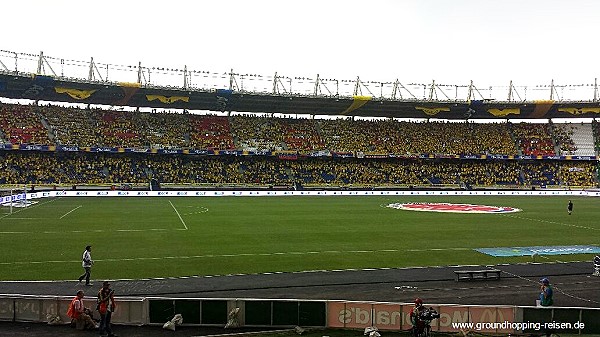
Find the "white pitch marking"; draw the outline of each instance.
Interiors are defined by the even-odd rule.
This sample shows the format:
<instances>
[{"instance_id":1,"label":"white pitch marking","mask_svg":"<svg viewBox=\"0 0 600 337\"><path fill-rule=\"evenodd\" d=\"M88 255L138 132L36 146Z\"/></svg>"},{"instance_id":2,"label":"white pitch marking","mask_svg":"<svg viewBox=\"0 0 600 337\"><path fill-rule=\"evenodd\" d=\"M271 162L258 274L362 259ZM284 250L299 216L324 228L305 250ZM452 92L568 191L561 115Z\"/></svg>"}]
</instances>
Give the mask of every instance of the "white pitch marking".
<instances>
[{"instance_id":1,"label":"white pitch marking","mask_svg":"<svg viewBox=\"0 0 600 337\"><path fill-rule=\"evenodd\" d=\"M297 255L326 254L351 253L357 253L357 251L319 251L299 252L283 252L261 253L219 254L218 255L212 254L201 255L181 256L173 256L151 257L126 258L116 259L112 259L94 260L97 262L109 262L132 261L157 260L189 259L216 258L234 258L241 257L264 256L274 256ZM9 262L0 262L0 265L13 265L54 263L66 263L81 262L79 261L57 261L31 261ZM387 254L390 250L379 250L367 251L365 250L360 252L369 254L382 252ZM449 248L449 250L468 249L466 248ZM420 251L431 251L431 249L421 249ZM403 250L406 251L417 251L415 250ZM401 250L397 250L397 252L401 252Z\"/></svg>"},{"instance_id":2,"label":"white pitch marking","mask_svg":"<svg viewBox=\"0 0 600 337\"><path fill-rule=\"evenodd\" d=\"M82 207L82 205L80 205L70 211L61 216L59 219L62 219L69 214L78 209Z\"/></svg>"},{"instance_id":3,"label":"white pitch marking","mask_svg":"<svg viewBox=\"0 0 600 337\"><path fill-rule=\"evenodd\" d=\"M182 218L180 214L171 201L169 199L169 202L171 206L174 210L179 218L181 222L185 228L185 230L188 230L188 228L186 224Z\"/></svg>"},{"instance_id":4,"label":"white pitch marking","mask_svg":"<svg viewBox=\"0 0 600 337\"><path fill-rule=\"evenodd\" d=\"M182 214L185 215L195 215L205 213L209 211L208 208L200 206L201 207L197 207L197 209L201 209L200 211L196 211ZM192 207L194 206L190 206L188 207Z\"/></svg>"},{"instance_id":5,"label":"white pitch marking","mask_svg":"<svg viewBox=\"0 0 600 337\"><path fill-rule=\"evenodd\" d=\"M83 230L61 231L48 231L38 232L16 231L4 231L0 232L0 235L5 234L57 234L78 233L87 233L91 232L98 233L121 232L138 232L161 231L172 231L170 230L182 231L186 229L170 229L158 228L156 229L128 229L106 230Z\"/></svg>"},{"instance_id":6,"label":"white pitch marking","mask_svg":"<svg viewBox=\"0 0 600 337\"><path fill-rule=\"evenodd\" d=\"M7 214L1 217L0 216L0 220L10 216L10 215L18 213L25 210L30 209L34 207L40 206L54 201L58 199L51 199L50 201L35 204L31 206L25 207L16 211L12 213Z\"/></svg>"},{"instance_id":7,"label":"white pitch marking","mask_svg":"<svg viewBox=\"0 0 600 337\"><path fill-rule=\"evenodd\" d=\"M577 225L573 225L564 223L546 220L530 218L511 215L506 214L502 214L506 216L514 218L526 220L539 222L553 224L571 227L585 229L599 231L600 229L598 228L589 227Z\"/></svg>"}]
</instances>

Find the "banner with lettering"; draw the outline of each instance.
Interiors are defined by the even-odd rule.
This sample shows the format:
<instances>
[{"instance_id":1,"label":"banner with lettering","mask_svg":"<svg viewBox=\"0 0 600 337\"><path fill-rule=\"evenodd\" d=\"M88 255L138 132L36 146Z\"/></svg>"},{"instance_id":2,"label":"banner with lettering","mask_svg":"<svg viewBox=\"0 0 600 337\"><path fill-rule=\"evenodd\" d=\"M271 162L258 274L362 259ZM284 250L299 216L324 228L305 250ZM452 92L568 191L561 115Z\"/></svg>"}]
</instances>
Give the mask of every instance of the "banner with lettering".
<instances>
[{"instance_id":1,"label":"banner with lettering","mask_svg":"<svg viewBox=\"0 0 600 337\"><path fill-rule=\"evenodd\" d=\"M327 326L331 328L340 328L363 329L367 327L374 326L381 330L409 330L412 326L410 318L410 311L413 306L412 304L378 303L368 302L351 302L335 301L328 303ZM515 331L510 323L515 321L516 306L492 306L426 305L439 313L439 318L435 319L431 325L433 331L458 333L461 329L472 330L483 333L505 333Z\"/></svg>"}]
</instances>

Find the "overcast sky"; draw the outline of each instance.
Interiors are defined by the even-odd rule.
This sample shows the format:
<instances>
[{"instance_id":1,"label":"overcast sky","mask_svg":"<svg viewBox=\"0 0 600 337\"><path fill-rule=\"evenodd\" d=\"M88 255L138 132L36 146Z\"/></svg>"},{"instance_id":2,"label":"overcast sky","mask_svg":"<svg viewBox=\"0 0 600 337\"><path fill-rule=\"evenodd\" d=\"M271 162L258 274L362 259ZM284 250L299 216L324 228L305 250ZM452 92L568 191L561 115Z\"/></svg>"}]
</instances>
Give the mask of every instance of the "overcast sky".
<instances>
[{"instance_id":1,"label":"overcast sky","mask_svg":"<svg viewBox=\"0 0 600 337\"><path fill-rule=\"evenodd\" d=\"M34 53L44 51L45 55L87 61L92 55L97 62L121 64L173 67L221 72L233 69L238 72L271 75L275 72L288 76L315 76L318 72L323 78L354 79L359 75L362 80L430 83L433 78L439 83L461 84L473 79L477 85L507 84L512 79L517 84L547 84L553 79L560 84L592 83L600 74L598 51L600 1L590 0L405 0L328 0L276 1L266 0L190 1L181 0L159 1L106 0L102 1L40 0L20 0L3 3L1 50Z\"/></svg>"}]
</instances>

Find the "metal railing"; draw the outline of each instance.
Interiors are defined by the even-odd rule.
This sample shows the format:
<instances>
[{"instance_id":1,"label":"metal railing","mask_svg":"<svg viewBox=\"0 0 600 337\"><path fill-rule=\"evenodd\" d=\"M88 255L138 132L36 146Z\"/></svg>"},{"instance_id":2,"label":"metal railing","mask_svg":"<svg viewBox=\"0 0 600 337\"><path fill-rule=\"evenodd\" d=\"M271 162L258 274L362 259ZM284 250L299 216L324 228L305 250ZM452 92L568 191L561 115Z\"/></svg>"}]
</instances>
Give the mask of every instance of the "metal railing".
<instances>
[{"instance_id":1,"label":"metal railing","mask_svg":"<svg viewBox=\"0 0 600 337\"><path fill-rule=\"evenodd\" d=\"M144 65L140 62L134 65L124 65L100 62L91 57L88 61L74 60L46 55L42 52L34 54L0 50L0 73L28 75L34 74L52 76L63 80L102 83L135 82L145 87L207 91L222 89L232 90L236 92L269 95L316 97L338 97L369 96L379 100L457 102L476 100L503 102L520 102L542 100L550 100L558 102L599 102L598 79L592 79L589 83L567 84L548 83L535 85L518 85L511 81L505 85L486 86L479 83L450 84L438 83L434 80L428 83L404 83L397 79L393 81L380 81L366 80L359 77L352 79L335 79L322 77L318 74L306 77L288 76L276 72L272 75L252 74L231 70L219 72L207 70L193 70L186 65L182 68Z\"/></svg>"}]
</instances>

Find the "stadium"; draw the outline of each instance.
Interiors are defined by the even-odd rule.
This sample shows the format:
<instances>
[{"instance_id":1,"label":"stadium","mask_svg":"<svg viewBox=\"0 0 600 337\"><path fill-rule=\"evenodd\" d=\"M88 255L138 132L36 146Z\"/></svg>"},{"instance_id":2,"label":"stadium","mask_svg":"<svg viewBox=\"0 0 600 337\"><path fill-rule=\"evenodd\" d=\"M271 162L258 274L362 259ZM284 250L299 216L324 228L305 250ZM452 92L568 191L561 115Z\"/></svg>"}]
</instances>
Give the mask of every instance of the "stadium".
<instances>
[{"instance_id":1,"label":"stadium","mask_svg":"<svg viewBox=\"0 0 600 337\"><path fill-rule=\"evenodd\" d=\"M595 118L600 112L597 82L578 86L551 84L528 89L511 84L504 88L477 88L472 82L465 85L384 83L315 78L211 73L193 70L105 64L37 54L0 51L0 184L2 188L0 287L0 320L12 322L45 322L48 313L64 317L65 305L77 289L83 246L94 246L93 280L111 280L127 307L115 317L117 324L142 326L150 330L128 333L150 334L176 313L183 313L185 325L178 332L189 335L207 334L229 322L232 309L241 308L241 326L232 332L302 329L339 329L345 335L376 325L384 336L410 330L407 314L415 297L423 297L443 315L431 325L437 335L459 332L451 323L518 322L585 322L586 329L570 327L565 332L576 334L600 332L598 284L592 261L600 252L598 218L600 125ZM556 289L556 308L535 307L539 278L550 277ZM503 335L519 332L499 325L476 332ZM19 334L19 324L5 327L14 335ZM572 215L566 208L570 199L576 204Z\"/></svg>"}]
</instances>

